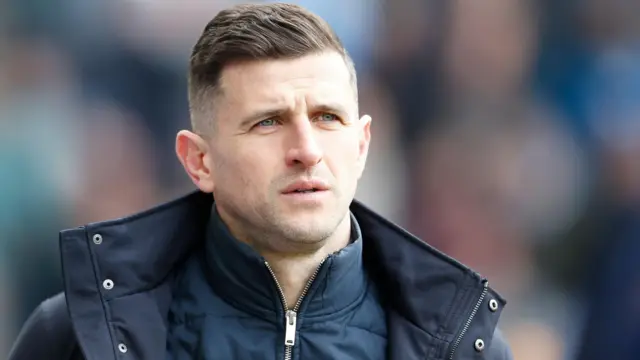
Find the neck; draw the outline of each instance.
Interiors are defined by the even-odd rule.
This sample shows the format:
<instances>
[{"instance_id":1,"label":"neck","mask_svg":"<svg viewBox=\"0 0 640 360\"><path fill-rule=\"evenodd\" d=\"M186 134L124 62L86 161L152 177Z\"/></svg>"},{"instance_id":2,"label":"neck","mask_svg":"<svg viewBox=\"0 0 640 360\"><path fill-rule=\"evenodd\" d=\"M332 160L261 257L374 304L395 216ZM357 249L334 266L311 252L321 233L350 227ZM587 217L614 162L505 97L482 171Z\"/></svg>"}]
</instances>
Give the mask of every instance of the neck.
<instances>
[{"instance_id":1,"label":"neck","mask_svg":"<svg viewBox=\"0 0 640 360\"><path fill-rule=\"evenodd\" d=\"M348 245L351 235L351 224L350 213L346 217L340 224L332 236L329 237L323 246L313 251L301 253L285 253L258 249L260 253L268 263L283 293L288 308L293 309L302 296L305 288L319 268L322 263L329 255L342 249Z\"/></svg>"}]
</instances>

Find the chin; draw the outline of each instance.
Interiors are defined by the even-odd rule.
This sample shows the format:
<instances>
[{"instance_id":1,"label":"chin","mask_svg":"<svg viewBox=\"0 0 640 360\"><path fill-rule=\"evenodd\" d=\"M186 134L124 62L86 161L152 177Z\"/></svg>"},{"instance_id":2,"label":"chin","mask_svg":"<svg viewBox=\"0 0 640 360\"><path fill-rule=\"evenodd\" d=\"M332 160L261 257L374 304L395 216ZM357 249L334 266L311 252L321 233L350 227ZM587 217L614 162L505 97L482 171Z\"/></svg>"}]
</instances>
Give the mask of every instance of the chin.
<instances>
[{"instance_id":1,"label":"chin","mask_svg":"<svg viewBox=\"0 0 640 360\"><path fill-rule=\"evenodd\" d=\"M283 236L294 242L307 243L316 243L324 241L335 232L337 226L328 222L326 218L313 221L291 221L291 219L280 224L280 228Z\"/></svg>"},{"instance_id":2,"label":"chin","mask_svg":"<svg viewBox=\"0 0 640 360\"><path fill-rule=\"evenodd\" d=\"M288 238L294 241L309 243L324 241L334 233L335 233L344 218L335 215L323 214L303 214L305 215L288 217L281 222L281 228Z\"/></svg>"}]
</instances>

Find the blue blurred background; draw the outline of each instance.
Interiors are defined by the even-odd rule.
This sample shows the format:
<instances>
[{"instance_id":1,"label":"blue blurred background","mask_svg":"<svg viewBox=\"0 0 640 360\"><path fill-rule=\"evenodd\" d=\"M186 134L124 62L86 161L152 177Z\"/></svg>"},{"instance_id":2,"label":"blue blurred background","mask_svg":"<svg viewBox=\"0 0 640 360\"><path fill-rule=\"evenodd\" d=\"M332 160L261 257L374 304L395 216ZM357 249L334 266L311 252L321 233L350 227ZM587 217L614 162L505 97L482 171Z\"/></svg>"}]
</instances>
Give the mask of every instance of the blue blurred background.
<instances>
[{"instance_id":1,"label":"blue blurred background","mask_svg":"<svg viewBox=\"0 0 640 360\"><path fill-rule=\"evenodd\" d=\"M640 2L617 0L306 0L298 2L321 15L335 28L355 60L359 72L361 110L374 118L372 153L357 197L426 241L480 271L510 300L500 322L517 359L636 359L640 353L640 173L640 21ZM57 248L59 229L130 214L194 189L173 154L174 133L189 126L186 97L186 76L189 51L207 21L234 0L7 0L0 3L0 313L0 354L7 353L22 323L39 302L62 289Z\"/></svg>"}]
</instances>

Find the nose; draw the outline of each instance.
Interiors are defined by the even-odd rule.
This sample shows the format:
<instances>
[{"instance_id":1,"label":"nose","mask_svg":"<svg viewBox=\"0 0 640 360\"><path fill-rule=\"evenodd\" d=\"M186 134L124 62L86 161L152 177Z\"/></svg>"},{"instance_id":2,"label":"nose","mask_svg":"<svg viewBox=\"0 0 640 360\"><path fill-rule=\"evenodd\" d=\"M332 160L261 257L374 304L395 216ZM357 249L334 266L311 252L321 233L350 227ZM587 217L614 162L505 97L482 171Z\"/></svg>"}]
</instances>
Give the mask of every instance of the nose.
<instances>
[{"instance_id":1,"label":"nose","mask_svg":"<svg viewBox=\"0 0 640 360\"><path fill-rule=\"evenodd\" d=\"M308 119L301 120L293 124L290 139L290 145L286 157L286 162L288 166L301 166L305 168L309 168L314 166L321 162L323 157L323 151L316 138L314 127Z\"/></svg>"}]
</instances>

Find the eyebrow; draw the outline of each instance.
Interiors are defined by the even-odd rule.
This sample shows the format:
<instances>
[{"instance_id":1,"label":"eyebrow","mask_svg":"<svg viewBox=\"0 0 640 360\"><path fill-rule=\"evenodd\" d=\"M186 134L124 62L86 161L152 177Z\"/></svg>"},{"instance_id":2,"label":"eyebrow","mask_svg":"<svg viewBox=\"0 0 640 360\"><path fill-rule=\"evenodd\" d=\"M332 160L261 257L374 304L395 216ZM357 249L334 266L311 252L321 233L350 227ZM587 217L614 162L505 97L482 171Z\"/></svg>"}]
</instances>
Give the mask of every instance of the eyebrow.
<instances>
[{"instance_id":1,"label":"eyebrow","mask_svg":"<svg viewBox=\"0 0 640 360\"><path fill-rule=\"evenodd\" d=\"M310 107L313 113L314 112L334 112L343 117L346 117L348 114L348 112L344 106L338 103L318 103L320 104L315 104Z\"/></svg>"}]
</instances>

